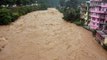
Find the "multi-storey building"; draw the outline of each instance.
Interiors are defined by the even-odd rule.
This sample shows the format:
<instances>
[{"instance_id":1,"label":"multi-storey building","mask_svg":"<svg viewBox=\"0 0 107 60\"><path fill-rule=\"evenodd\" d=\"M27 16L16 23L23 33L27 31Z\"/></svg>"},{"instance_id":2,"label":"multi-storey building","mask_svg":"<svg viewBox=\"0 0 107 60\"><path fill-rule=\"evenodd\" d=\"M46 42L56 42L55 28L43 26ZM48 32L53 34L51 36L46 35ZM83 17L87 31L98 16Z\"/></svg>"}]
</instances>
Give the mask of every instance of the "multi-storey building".
<instances>
[{"instance_id":1,"label":"multi-storey building","mask_svg":"<svg viewBox=\"0 0 107 60\"><path fill-rule=\"evenodd\" d=\"M105 0L90 0L90 20L89 27L92 29L96 30L100 30L104 29L105 25L104 27L105 24L103 23L106 23L107 19L106 20L107 10L107 1Z\"/></svg>"},{"instance_id":2,"label":"multi-storey building","mask_svg":"<svg viewBox=\"0 0 107 60\"><path fill-rule=\"evenodd\" d=\"M107 0L90 0L90 21L89 25L90 29L96 30L96 39L100 42L102 46L107 46Z\"/></svg>"}]
</instances>

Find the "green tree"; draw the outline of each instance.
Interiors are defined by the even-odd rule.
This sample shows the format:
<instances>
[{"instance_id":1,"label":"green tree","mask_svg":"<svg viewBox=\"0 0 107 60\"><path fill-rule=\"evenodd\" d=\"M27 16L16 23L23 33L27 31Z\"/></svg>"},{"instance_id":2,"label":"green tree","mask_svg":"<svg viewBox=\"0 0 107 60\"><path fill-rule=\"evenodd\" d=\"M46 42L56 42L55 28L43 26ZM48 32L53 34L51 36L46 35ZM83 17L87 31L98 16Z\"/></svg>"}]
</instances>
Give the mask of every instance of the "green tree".
<instances>
[{"instance_id":1,"label":"green tree","mask_svg":"<svg viewBox=\"0 0 107 60\"><path fill-rule=\"evenodd\" d=\"M18 5L25 5L30 4L30 0L17 0L16 3Z\"/></svg>"}]
</instances>

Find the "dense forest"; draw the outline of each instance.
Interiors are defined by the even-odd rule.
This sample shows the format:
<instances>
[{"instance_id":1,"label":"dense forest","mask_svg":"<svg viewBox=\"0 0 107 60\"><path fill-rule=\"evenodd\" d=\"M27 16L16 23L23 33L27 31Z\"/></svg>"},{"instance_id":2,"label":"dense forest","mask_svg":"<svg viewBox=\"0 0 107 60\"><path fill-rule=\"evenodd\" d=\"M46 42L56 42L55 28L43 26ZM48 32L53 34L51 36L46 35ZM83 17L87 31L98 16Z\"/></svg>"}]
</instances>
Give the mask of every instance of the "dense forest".
<instances>
[{"instance_id":1,"label":"dense forest","mask_svg":"<svg viewBox=\"0 0 107 60\"><path fill-rule=\"evenodd\" d=\"M9 5L10 6L15 4L18 5L27 5L38 2L39 3L44 4L48 6L55 7L59 6L61 3L61 6L64 5L75 7L75 6L80 4L81 3L87 1L85 0L0 0L0 5Z\"/></svg>"}]
</instances>

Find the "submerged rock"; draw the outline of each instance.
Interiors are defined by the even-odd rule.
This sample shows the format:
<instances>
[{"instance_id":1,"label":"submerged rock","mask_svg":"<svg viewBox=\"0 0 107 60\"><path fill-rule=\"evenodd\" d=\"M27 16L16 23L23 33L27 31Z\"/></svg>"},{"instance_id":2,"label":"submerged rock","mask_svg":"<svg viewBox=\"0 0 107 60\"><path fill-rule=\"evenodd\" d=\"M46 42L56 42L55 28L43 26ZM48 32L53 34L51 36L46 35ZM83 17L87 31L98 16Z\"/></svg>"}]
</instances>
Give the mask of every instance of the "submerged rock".
<instances>
[{"instance_id":1,"label":"submerged rock","mask_svg":"<svg viewBox=\"0 0 107 60\"><path fill-rule=\"evenodd\" d=\"M0 51L7 45L8 41L7 42L6 38L2 37L0 37Z\"/></svg>"}]
</instances>

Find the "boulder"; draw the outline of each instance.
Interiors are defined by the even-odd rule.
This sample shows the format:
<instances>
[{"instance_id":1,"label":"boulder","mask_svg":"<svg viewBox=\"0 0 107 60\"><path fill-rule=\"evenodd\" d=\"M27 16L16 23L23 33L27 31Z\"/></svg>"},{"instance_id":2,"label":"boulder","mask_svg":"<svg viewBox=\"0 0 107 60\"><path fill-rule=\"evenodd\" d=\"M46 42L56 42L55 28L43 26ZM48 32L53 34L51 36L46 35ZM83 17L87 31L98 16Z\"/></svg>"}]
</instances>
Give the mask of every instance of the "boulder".
<instances>
[{"instance_id":1,"label":"boulder","mask_svg":"<svg viewBox=\"0 0 107 60\"><path fill-rule=\"evenodd\" d=\"M7 45L8 41L7 42L6 38L2 37L0 37L0 51Z\"/></svg>"}]
</instances>

